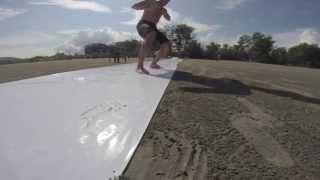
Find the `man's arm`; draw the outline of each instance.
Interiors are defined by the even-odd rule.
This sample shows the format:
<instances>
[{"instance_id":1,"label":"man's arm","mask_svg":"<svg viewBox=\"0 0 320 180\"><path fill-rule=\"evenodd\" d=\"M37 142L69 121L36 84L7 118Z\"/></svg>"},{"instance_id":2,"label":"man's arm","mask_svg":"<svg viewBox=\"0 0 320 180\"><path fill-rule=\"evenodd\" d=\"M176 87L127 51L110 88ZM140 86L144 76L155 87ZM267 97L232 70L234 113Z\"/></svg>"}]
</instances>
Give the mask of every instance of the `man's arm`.
<instances>
[{"instance_id":1,"label":"man's arm","mask_svg":"<svg viewBox=\"0 0 320 180\"><path fill-rule=\"evenodd\" d=\"M160 3L162 7L166 6L170 1L171 0L160 0Z\"/></svg>"},{"instance_id":2,"label":"man's arm","mask_svg":"<svg viewBox=\"0 0 320 180\"><path fill-rule=\"evenodd\" d=\"M171 17L168 12L166 8L163 8L162 13L165 19L169 21L171 20Z\"/></svg>"},{"instance_id":3,"label":"man's arm","mask_svg":"<svg viewBox=\"0 0 320 180\"><path fill-rule=\"evenodd\" d=\"M149 5L146 1L142 1L138 3L137 3L132 6L133 9L137 10L141 10L146 9Z\"/></svg>"}]
</instances>

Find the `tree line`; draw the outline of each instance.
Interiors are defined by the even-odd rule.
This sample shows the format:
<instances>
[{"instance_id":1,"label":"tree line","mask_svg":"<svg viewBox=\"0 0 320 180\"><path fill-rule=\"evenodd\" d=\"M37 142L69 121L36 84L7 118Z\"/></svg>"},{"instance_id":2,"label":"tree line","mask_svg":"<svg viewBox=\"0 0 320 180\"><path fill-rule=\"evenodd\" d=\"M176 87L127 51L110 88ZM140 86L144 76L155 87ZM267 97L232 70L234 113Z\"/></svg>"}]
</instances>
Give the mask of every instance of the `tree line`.
<instances>
[{"instance_id":1,"label":"tree line","mask_svg":"<svg viewBox=\"0 0 320 180\"><path fill-rule=\"evenodd\" d=\"M301 66L307 67L320 68L320 47L316 44L312 44L302 43L289 48L275 46L275 42L271 36L258 32L248 35L242 35L234 45L225 44L221 44L214 42L204 45L197 41L194 32L194 28L185 24L178 24L164 27L162 31L166 33L172 43L172 56L176 56L184 58L204 59L213 60L235 60L253 62L257 62L273 64ZM120 57L137 57L141 43L139 40L127 40L125 41L117 42L110 44L95 43L89 44L83 47L85 53L81 54L68 55L63 53L57 53L52 56L38 56L31 58L14 60L6 58L1 60L0 64L16 63L21 62L34 62L43 61L76 59L91 58L118 58L118 62ZM160 44L155 44L153 50L156 51Z\"/></svg>"},{"instance_id":2,"label":"tree line","mask_svg":"<svg viewBox=\"0 0 320 180\"><path fill-rule=\"evenodd\" d=\"M184 24L179 24L165 27L164 30L172 41L175 55L191 58L200 59L229 60L238 60L243 61L267 63L271 64L290 65L320 68L320 47L316 44L312 44L302 43L289 48L275 46L275 42L271 36L257 32L250 35L242 35L235 45L221 44L212 42L205 46L198 42L193 34L195 28Z\"/></svg>"},{"instance_id":3,"label":"tree line","mask_svg":"<svg viewBox=\"0 0 320 180\"><path fill-rule=\"evenodd\" d=\"M7 64L25 63L36 62L49 61L66 60L96 58L112 58L116 62L120 62L120 58L125 58L125 62L129 58L133 58L137 57L141 42L137 40L125 40L127 41L116 42L111 44L95 43L88 44L83 47L83 53L73 54L67 54L62 52L58 52L51 56L37 56L29 58L22 58L4 57L0 57L0 65Z\"/></svg>"},{"instance_id":4,"label":"tree line","mask_svg":"<svg viewBox=\"0 0 320 180\"><path fill-rule=\"evenodd\" d=\"M100 43L95 43L89 44L84 47L84 52L87 58L110 58L129 57L137 57L138 52L140 47L140 42L137 40L127 40L125 41L117 42L109 45Z\"/></svg>"},{"instance_id":5,"label":"tree line","mask_svg":"<svg viewBox=\"0 0 320 180\"><path fill-rule=\"evenodd\" d=\"M127 40L125 41L117 42L110 44L98 43L94 43L88 44L83 47L83 53L76 54L70 55L60 52L59 52L52 56L38 56L30 58L29 61L34 62L44 61L57 60L69 60L76 59L97 58L114 58L118 59L121 57L131 58L132 57L137 57L138 51L140 47L140 42L137 40Z\"/></svg>"}]
</instances>

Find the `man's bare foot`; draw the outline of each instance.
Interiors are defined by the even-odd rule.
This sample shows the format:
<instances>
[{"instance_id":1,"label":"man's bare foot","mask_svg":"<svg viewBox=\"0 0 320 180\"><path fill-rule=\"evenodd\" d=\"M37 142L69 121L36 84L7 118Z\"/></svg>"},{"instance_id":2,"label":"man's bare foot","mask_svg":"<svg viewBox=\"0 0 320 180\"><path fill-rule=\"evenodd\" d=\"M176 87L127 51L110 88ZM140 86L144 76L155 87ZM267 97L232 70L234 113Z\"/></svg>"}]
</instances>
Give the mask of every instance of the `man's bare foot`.
<instances>
[{"instance_id":1,"label":"man's bare foot","mask_svg":"<svg viewBox=\"0 0 320 180\"><path fill-rule=\"evenodd\" d=\"M135 70L139 73L149 75L150 74L146 69L142 68L138 68Z\"/></svg>"},{"instance_id":2,"label":"man's bare foot","mask_svg":"<svg viewBox=\"0 0 320 180\"><path fill-rule=\"evenodd\" d=\"M161 69L161 66L155 63L152 63L150 66L151 68L156 69Z\"/></svg>"}]
</instances>

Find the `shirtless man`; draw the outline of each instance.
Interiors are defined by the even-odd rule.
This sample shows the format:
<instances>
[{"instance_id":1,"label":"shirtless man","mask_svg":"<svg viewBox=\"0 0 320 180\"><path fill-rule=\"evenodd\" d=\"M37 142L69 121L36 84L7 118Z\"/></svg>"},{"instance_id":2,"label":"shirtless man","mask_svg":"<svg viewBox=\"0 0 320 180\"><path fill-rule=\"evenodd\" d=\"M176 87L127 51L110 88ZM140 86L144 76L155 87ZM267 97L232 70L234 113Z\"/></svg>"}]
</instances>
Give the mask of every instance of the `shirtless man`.
<instances>
[{"instance_id":1,"label":"shirtless man","mask_svg":"<svg viewBox=\"0 0 320 180\"><path fill-rule=\"evenodd\" d=\"M150 73L145 69L143 64L145 57L149 55L152 49L153 44L157 41L160 43L160 50L156 54L156 56L149 67L156 69L158 69L161 67L156 63L162 58L166 58L171 50L171 46L170 42L165 35L158 30L156 26L162 16L167 20L170 21L171 18L166 8L164 8L169 2L171 0L158 0L160 1L152 0L145 0L135 4L131 7L136 10L144 10L143 16L137 26L137 30L139 34L144 40L141 47L139 54L139 59L137 69L137 71L146 74Z\"/></svg>"}]
</instances>

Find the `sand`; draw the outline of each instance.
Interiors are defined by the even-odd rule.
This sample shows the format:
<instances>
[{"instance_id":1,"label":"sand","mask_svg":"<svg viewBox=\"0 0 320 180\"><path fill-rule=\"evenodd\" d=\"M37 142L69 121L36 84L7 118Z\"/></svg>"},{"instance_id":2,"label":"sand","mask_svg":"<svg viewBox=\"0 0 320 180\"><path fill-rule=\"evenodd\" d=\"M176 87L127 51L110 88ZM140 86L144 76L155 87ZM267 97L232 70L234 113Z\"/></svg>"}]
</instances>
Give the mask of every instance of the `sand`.
<instances>
[{"instance_id":1,"label":"sand","mask_svg":"<svg viewBox=\"0 0 320 180\"><path fill-rule=\"evenodd\" d=\"M188 60L181 63L160 104L132 160L124 174L127 179L134 180L164 180L171 179L184 180L227 179L295 179L299 180L308 179L320 179L320 98L319 93L320 86L316 77L320 76L320 70L249 63L221 61L217 62L212 61Z\"/></svg>"}]
</instances>

